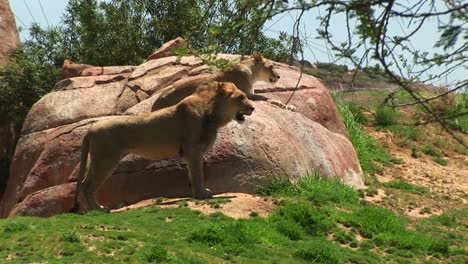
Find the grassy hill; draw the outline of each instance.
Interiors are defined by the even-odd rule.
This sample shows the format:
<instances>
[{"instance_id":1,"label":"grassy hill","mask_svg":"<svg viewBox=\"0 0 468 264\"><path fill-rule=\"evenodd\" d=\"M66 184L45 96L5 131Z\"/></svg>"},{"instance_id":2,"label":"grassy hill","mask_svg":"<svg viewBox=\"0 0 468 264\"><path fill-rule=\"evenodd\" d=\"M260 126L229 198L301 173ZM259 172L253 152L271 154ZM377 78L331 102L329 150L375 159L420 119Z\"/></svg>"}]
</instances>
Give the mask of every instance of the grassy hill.
<instances>
[{"instance_id":1,"label":"grassy hill","mask_svg":"<svg viewBox=\"0 0 468 264\"><path fill-rule=\"evenodd\" d=\"M21 263L143 263L147 262L160 263L448 263L466 263L466 234L468 210L460 210L416 221L385 208L371 204L362 198L366 196L365 192L359 192L337 182L322 180L315 176L309 176L295 184L280 180L275 181L269 187L260 189L259 194L277 197L280 205L273 214L265 218L259 217L253 212L250 219L234 219L219 213L207 215L189 209L182 203L179 208L161 209L156 204L145 208L110 214L92 212L86 215L66 214L49 218L19 217L0 221L0 260ZM427 195L427 190L408 184L396 183L389 188L395 188L418 195Z\"/></svg>"}]
</instances>

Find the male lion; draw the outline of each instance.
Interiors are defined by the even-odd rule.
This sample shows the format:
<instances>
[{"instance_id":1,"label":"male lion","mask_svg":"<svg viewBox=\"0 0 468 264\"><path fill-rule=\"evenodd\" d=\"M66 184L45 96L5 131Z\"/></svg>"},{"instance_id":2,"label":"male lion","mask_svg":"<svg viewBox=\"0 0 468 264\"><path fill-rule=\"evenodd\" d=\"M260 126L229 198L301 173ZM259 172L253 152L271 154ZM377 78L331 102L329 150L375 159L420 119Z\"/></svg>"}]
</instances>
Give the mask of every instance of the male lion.
<instances>
[{"instance_id":1,"label":"male lion","mask_svg":"<svg viewBox=\"0 0 468 264\"><path fill-rule=\"evenodd\" d=\"M245 93L249 99L266 101L282 108L294 111L296 107L286 105L279 101L270 99L262 95L254 94L253 84L257 81L263 81L276 82L280 77L274 68L273 62L267 59L263 58L261 54L257 52L251 58L243 60L234 66L232 70L221 71L207 75L206 74L199 76L185 79L177 82L173 85L169 86L161 91L159 96L154 103L152 107L152 112L176 104L184 98L194 93L199 84L213 81L230 82L234 83L237 87Z\"/></svg>"},{"instance_id":2,"label":"male lion","mask_svg":"<svg viewBox=\"0 0 468 264\"><path fill-rule=\"evenodd\" d=\"M162 159L178 155L186 159L189 169L189 175L193 196L198 199L203 199L213 197L211 191L205 187L202 166L203 155L212 147L216 138L218 129L234 119L243 121L245 115L251 115L254 108L244 93L231 83L214 81L199 86L196 93L184 99L176 105L157 111L136 116L123 116L116 119L99 121L89 129L83 140L80 170L74 202L75 202L74 211L78 210L78 200L81 194L84 196L84 201L88 210L105 209L97 201L95 195L100 186L112 173L121 158L130 153L137 154L150 159ZM85 175L88 153L90 160L86 176Z\"/></svg>"}]
</instances>

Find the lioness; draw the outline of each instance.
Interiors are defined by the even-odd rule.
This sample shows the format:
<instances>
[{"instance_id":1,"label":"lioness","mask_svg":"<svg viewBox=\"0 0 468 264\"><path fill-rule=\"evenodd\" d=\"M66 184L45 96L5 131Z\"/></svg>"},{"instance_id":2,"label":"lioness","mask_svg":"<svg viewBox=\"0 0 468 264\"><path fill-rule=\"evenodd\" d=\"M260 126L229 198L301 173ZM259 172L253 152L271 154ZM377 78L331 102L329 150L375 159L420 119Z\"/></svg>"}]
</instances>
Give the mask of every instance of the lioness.
<instances>
[{"instance_id":1,"label":"lioness","mask_svg":"<svg viewBox=\"0 0 468 264\"><path fill-rule=\"evenodd\" d=\"M251 115L254 109L252 104L243 92L232 83L222 82L211 82L199 86L196 93L184 99L176 105L157 111L136 116L122 116L117 119L97 121L88 131L83 140L80 170L74 201L75 205L73 211L77 211L80 193L84 196L84 201L88 210L105 209L97 201L95 195L100 186L112 173L121 158L130 153L137 154L150 159L162 159L178 155L186 159L189 169L189 175L193 196L198 199L212 198L211 190L205 188L202 167L203 154L211 148L216 138L218 129L234 119L243 121L245 115ZM89 167L85 176L88 153L90 158Z\"/></svg>"},{"instance_id":2,"label":"lioness","mask_svg":"<svg viewBox=\"0 0 468 264\"><path fill-rule=\"evenodd\" d=\"M212 74L199 76L185 79L177 82L161 91L159 96L154 103L152 107L152 112L176 104L184 98L194 93L197 87L202 83L214 81L229 82L233 83L248 96L249 99L267 101L282 108L294 111L296 107L286 105L279 101L270 99L262 95L254 94L253 84L257 81L263 81L276 82L280 77L274 68L273 62L267 59L263 58L261 54L257 52L251 58L243 60L234 66L233 69L225 71L220 71Z\"/></svg>"}]
</instances>

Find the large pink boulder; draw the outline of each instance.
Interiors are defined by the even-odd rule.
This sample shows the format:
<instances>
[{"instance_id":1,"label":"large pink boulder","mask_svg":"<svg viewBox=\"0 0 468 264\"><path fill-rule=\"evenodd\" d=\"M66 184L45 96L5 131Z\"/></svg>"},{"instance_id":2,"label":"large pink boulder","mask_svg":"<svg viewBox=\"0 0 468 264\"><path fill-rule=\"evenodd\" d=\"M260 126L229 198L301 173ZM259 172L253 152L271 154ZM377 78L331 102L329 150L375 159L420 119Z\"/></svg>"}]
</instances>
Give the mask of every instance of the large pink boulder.
<instances>
[{"instance_id":1,"label":"large pink boulder","mask_svg":"<svg viewBox=\"0 0 468 264\"><path fill-rule=\"evenodd\" d=\"M70 210L79 165L82 139L88 128L99 119L118 118L119 113L134 114L148 112L161 89L182 78L188 78L207 71L198 58L191 56L179 60L174 56L149 60L141 65L122 72L104 68L100 71L88 71L87 75L64 80L57 84L54 91L46 95L33 106L23 126L23 134L18 143L11 168L12 172L5 192L0 203L0 215L4 217L18 215L50 216ZM358 188L363 186L362 172L354 149L347 137L345 128L333 100L328 91L316 78L304 74L297 90L295 89L299 74L298 69L277 62L276 66L281 77L276 84L262 83L255 85L255 92L284 102L291 97L290 103L298 107L296 112L284 110L265 102L254 102L256 110L244 123L231 122L220 131L213 150L206 155L204 166L207 186L215 193L230 192L242 192L253 193L258 185L266 184L275 177L284 176L295 179L318 170L327 178L337 177L347 184ZM153 197L164 196L171 197L190 196L190 191L185 162L177 157L158 161L147 160L135 155L129 155L122 160L114 173L98 192L98 199L104 204L113 208ZM237 58L232 55L222 55L227 58Z\"/></svg>"}]
</instances>

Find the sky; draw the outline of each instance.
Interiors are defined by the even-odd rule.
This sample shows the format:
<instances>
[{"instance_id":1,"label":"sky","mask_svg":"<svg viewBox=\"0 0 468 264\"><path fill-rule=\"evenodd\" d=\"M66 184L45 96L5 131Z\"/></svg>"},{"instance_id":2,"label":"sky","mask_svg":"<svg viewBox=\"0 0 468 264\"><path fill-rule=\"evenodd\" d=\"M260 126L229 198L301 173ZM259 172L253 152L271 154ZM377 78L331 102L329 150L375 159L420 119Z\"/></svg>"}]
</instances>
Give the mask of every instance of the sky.
<instances>
[{"instance_id":1,"label":"sky","mask_svg":"<svg viewBox=\"0 0 468 264\"><path fill-rule=\"evenodd\" d=\"M64 0L10 0L10 4L16 19L17 26L24 29L20 32L20 37L23 41L28 36L28 32L24 28L28 28L34 21L45 27L49 25L57 25L61 23L61 18L65 10L68 1ZM304 58L312 63L317 62L334 62L340 64L349 64L349 61L336 61L327 44L322 40L315 39L317 35L316 30L319 26L316 17L320 15L321 10L315 9L314 11L310 11L303 16L303 22L300 27L302 34L301 36L307 40L307 44L304 50ZM438 35L436 20L428 20L420 31L412 39L412 45L418 49L432 51L434 50L433 46ZM298 14L293 12L289 12L280 15L267 22L264 28L266 35L272 37L276 36L282 31L292 34L294 21ZM454 72L445 78L435 84L444 84L466 79L468 75L468 64L464 67L460 67ZM346 37L344 28L334 27L333 35L339 40ZM405 31L404 24L399 24L390 29L396 32ZM338 25L344 25L344 20L339 18L334 23Z\"/></svg>"}]
</instances>

